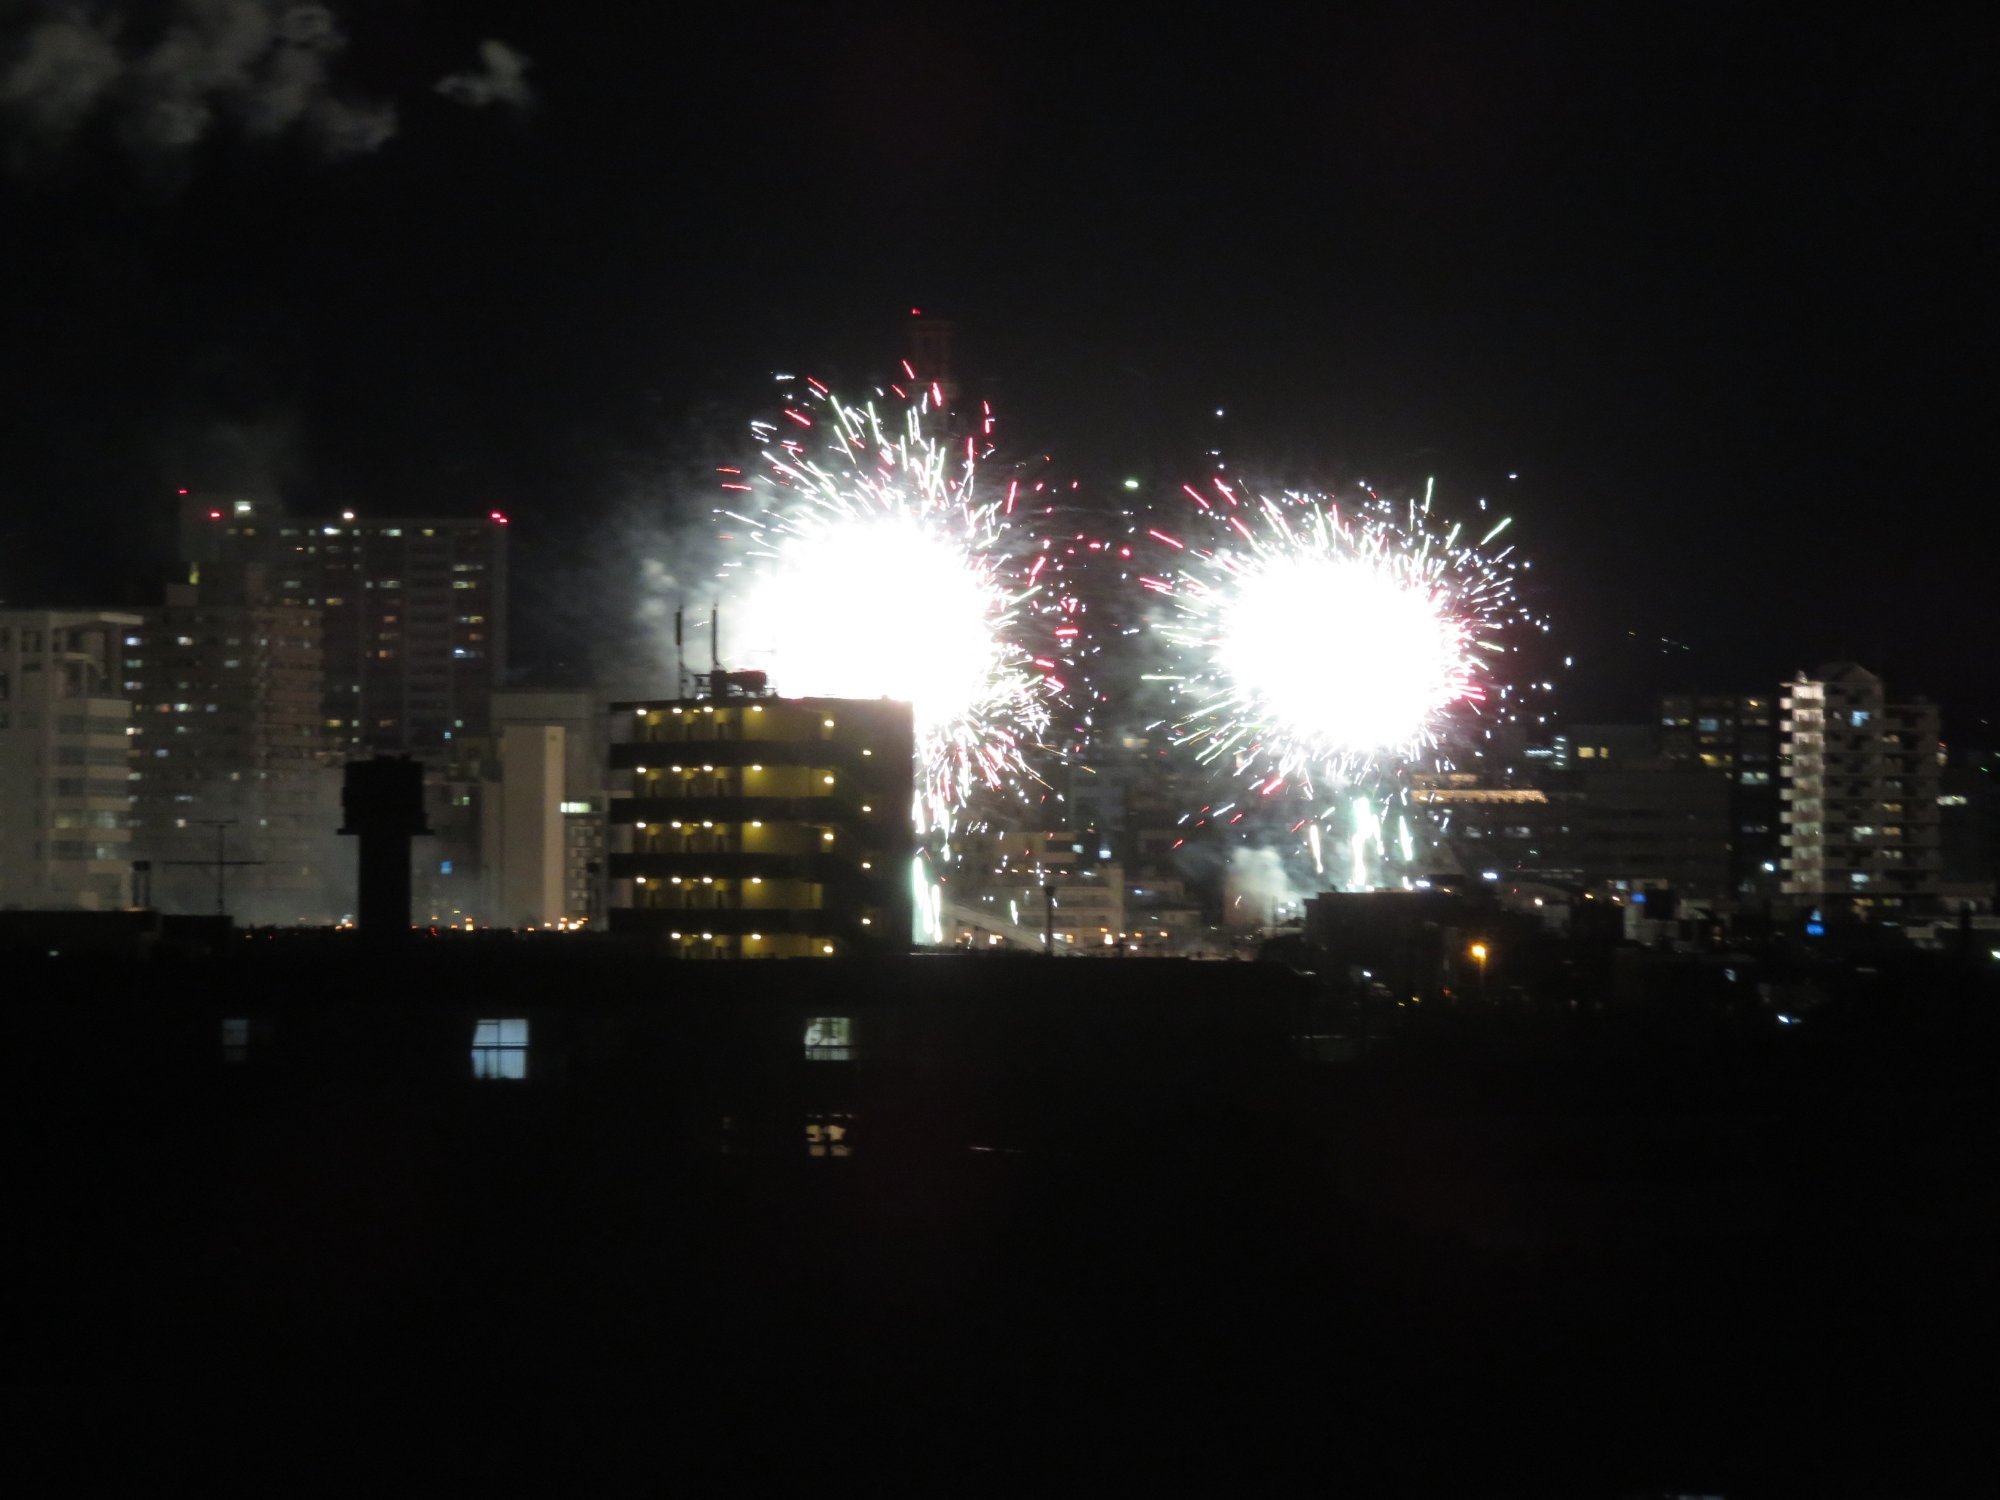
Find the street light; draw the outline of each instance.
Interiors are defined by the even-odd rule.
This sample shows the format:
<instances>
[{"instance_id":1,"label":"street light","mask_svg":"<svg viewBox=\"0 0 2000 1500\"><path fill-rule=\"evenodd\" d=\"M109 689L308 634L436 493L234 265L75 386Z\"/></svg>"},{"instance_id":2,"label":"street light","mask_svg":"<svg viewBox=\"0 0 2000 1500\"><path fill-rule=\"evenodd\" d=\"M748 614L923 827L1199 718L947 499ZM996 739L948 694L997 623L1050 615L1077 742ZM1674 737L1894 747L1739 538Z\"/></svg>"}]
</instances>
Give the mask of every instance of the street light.
<instances>
[{"instance_id":1,"label":"street light","mask_svg":"<svg viewBox=\"0 0 2000 1500\"><path fill-rule=\"evenodd\" d=\"M1484 942L1474 942L1470 948L1470 955L1478 965L1480 998L1483 1002L1486 997L1486 977L1489 948Z\"/></svg>"}]
</instances>

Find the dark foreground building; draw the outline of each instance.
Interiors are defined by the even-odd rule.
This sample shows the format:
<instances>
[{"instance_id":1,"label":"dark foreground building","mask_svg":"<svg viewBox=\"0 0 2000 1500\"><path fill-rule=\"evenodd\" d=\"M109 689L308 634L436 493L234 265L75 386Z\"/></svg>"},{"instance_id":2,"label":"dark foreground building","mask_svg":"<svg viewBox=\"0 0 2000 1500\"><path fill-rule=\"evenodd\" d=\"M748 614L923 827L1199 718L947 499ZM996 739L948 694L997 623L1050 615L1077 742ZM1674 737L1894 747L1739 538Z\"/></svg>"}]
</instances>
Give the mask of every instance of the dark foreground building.
<instances>
[{"instance_id":1,"label":"dark foreground building","mask_svg":"<svg viewBox=\"0 0 2000 1500\"><path fill-rule=\"evenodd\" d=\"M1977 1494L1988 1405L1976 1372L1995 1327L1987 1182L1993 994L1968 988L1965 1006L1882 975L1790 1025L1673 1004L1554 1017L1419 1005L1352 1062L1310 1062L1290 1041L1314 993L1297 975L1265 965L971 956L695 964L552 934L422 939L383 959L356 942L245 936L218 959L9 958L8 1170L10 1411L32 1435L62 1431L61 1472L85 1477L112 1458L248 1477L276 1493L345 1455L381 1472L521 1473L542 1458L551 1491L653 1486L662 1472L723 1493L767 1477L798 1493L855 1478L888 1492L1048 1487L1274 1489L1332 1472L1372 1494Z\"/></svg>"}]
</instances>

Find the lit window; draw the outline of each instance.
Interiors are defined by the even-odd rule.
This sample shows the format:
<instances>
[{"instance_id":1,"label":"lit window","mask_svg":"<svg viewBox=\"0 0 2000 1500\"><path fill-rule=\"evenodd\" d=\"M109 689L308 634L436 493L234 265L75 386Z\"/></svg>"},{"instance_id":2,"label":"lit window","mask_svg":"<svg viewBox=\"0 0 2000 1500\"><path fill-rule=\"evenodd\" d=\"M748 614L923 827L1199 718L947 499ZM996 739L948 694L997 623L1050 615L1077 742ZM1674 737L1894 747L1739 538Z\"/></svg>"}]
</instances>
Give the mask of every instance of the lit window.
<instances>
[{"instance_id":1,"label":"lit window","mask_svg":"<svg viewBox=\"0 0 2000 1500\"><path fill-rule=\"evenodd\" d=\"M850 1060L852 1045L852 1017L815 1017L807 1022L804 1033L805 1057L810 1060Z\"/></svg>"},{"instance_id":2,"label":"lit window","mask_svg":"<svg viewBox=\"0 0 2000 1500\"><path fill-rule=\"evenodd\" d=\"M844 1158L851 1154L850 1136L852 1116L844 1113L816 1113L807 1115L805 1129L808 1155L817 1158L835 1157Z\"/></svg>"},{"instance_id":3,"label":"lit window","mask_svg":"<svg viewBox=\"0 0 2000 1500\"><path fill-rule=\"evenodd\" d=\"M529 1021L525 1018L483 1019L476 1022L472 1048L473 1077L483 1079L525 1079L527 1075L527 1059L529 1040Z\"/></svg>"}]
</instances>

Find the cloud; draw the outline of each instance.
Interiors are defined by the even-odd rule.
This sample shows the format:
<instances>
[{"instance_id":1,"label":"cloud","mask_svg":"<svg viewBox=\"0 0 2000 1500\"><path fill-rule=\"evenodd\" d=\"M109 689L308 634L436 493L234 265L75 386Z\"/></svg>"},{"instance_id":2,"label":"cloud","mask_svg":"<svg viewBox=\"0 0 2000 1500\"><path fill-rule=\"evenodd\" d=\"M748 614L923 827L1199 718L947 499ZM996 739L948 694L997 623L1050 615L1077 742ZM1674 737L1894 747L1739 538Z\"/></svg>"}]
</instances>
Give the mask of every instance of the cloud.
<instances>
[{"instance_id":1,"label":"cloud","mask_svg":"<svg viewBox=\"0 0 2000 1500\"><path fill-rule=\"evenodd\" d=\"M81 17L56 17L32 27L18 56L0 79L0 107L32 118L52 133L66 134L76 128L115 84L126 66L113 42Z\"/></svg>"},{"instance_id":2,"label":"cloud","mask_svg":"<svg viewBox=\"0 0 2000 1500\"><path fill-rule=\"evenodd\" d=\"M332 8L319 0L153 0L146 4L75 0L30 29L10 56L0 57L0 114L46 141L60 143L100 117L130 146L152 152L181 152L226 127L261 139L301 133L331 156L373 151L396 132L396 112L392 102L346 97L335 88L331 70L348 43Z\"/></svg>"},{"instance_id":3,"label":"cloud","mask_svg":"<svg viewBox=\"0 0 2000 1500\"><path fill-rule=\"evenodd\" d=\"M471 107L481 107L497 103L523 108L533 103L534 95L525 78L531 60L500 41L487 39L478 47L478 67L449 75L436 85L437 91L454 102Z\"/></svg>"}]
</instances>

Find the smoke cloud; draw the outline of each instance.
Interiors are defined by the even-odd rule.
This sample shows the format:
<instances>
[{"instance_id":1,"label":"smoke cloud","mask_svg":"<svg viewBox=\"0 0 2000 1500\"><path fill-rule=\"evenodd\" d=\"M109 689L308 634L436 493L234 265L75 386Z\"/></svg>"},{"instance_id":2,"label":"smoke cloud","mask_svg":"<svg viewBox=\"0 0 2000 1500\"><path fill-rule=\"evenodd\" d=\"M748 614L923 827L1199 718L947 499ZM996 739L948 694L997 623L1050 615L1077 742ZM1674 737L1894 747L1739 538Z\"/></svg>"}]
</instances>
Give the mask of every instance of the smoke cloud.
<instances>
[{"instance_id":1,"label":"smoke cloud","mask_svg":"<svg viewBox=\"0 0 2000 1500\"><path fill-rule=\"evenodd\" d=\"M524 78L531 60L499 40L487 39L478 47L478 64L475 68L449 75L436 84L436 91L456 103L477 109L494 103L525 108L534 102L534 93Z\"/></svg>"},{"instance_id":2,"label":"smoke cloud","mask_svg":"<svg viewBox=\"0 0 2000 1500\"><path fill-rule=\"evenodd\" d=\"M318 0L164 0L137 5L78 2L53 7L0 62L0 111L21 130L57 145L97 120L104 120L134 149L166 153L186 150L220 129L234 128L255 139L301 134L331 157L375 151L396 132L397 114L392 102L346 96L335 89L331 70L348 43L332 9Z\"/></svg>"},{"instance_id":3,"label":"smoke cloud","mask_svg":"<svg viewBox=\"0 0 2000 1500\"><path fill-rule=\"evenodd\" d=\"M1225 926L1245 927L1298 918L1311 891L1295 886L1279 853L1269 848L1241 847L1232 850L1225 883Z\"/></svg>"}]
</instances>

